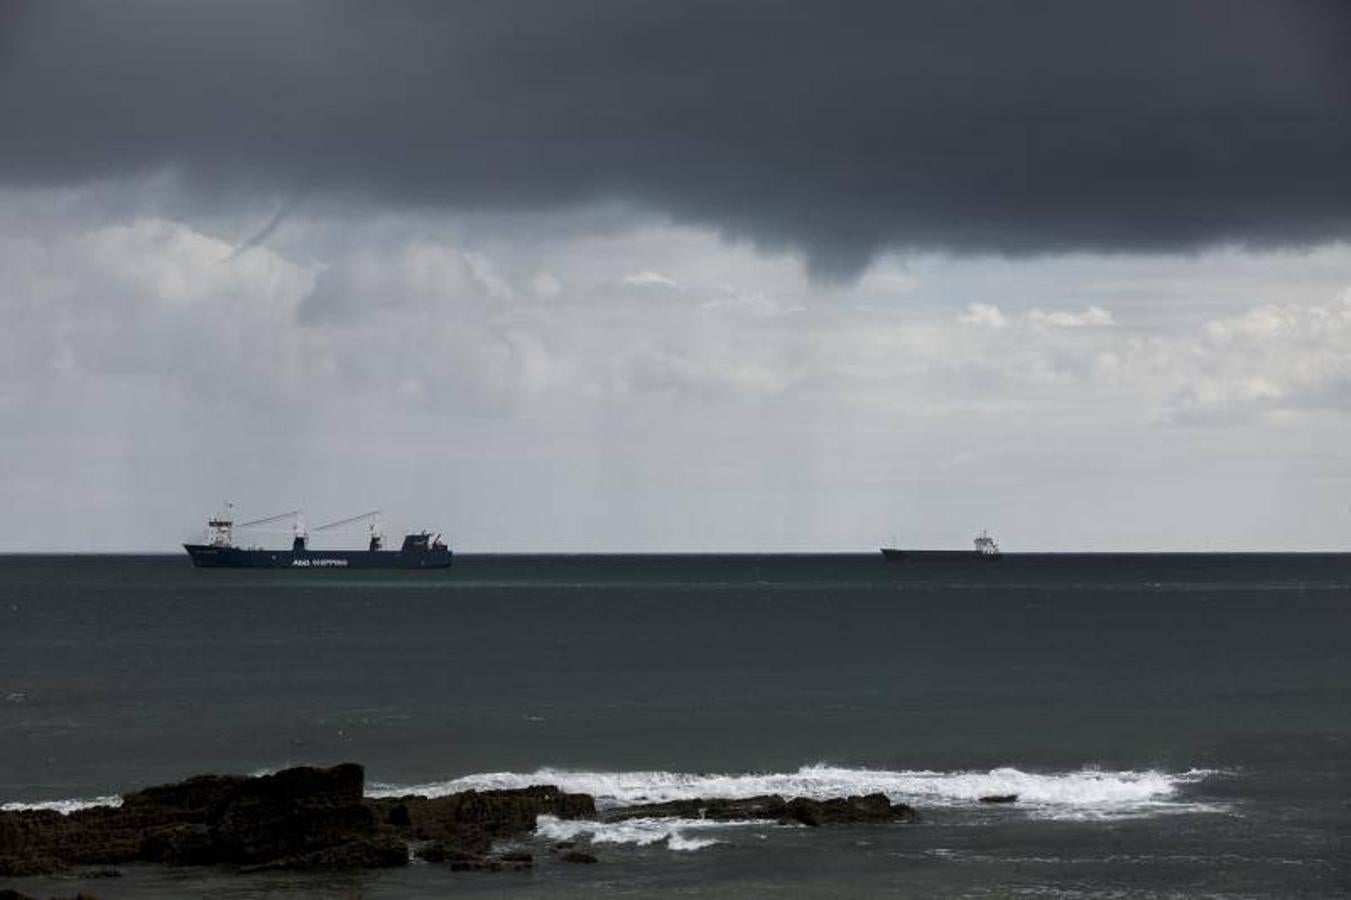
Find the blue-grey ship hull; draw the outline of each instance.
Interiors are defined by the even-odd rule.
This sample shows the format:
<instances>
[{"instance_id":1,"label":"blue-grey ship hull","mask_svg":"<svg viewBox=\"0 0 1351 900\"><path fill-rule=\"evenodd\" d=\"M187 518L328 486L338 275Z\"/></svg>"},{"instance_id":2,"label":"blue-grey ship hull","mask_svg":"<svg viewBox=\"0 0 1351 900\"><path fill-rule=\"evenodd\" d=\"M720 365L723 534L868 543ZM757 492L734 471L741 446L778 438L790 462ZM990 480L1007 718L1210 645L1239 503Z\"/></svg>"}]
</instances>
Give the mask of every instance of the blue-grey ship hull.
<instances>
[{"instance_id":1,"label":"blue-grey ship hull","mask_svg":"<svg viewBox=\"0 0 1351 900\"><path fill-rule=\"evenodd\" d=\"M451 566L453 555L452 550L435 548L412 550L292 550L243 549L235 547L218 547L200 544L185 544L184 548L189 554L195 566L207 568L256 568L309 570L314 569L424 569L445 568Z\"/></svg>"},{"instance_id":2,"label":"blue-grey ship hull","mask_svg":"<svg viewBox=\"0 0 1351 900\"><path fill-rule=\"evenodd\" d=\"M885 560L892 562L940 561L946 562L983 561L998 561L1002 555L998 552L985 552L974 550L908 550L896 548L881 548L881 552Z\"/></svg>"}]
</instances>

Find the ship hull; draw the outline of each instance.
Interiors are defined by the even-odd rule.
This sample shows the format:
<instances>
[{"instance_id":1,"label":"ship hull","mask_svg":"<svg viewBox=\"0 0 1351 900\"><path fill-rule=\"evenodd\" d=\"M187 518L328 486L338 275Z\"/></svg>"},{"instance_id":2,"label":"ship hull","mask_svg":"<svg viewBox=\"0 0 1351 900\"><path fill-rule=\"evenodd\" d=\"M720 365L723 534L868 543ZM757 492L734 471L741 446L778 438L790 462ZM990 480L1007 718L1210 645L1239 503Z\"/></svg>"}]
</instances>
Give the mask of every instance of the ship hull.
<instances>
[{"instance_id":1,"label":"ship hull","mask_svg":"<svg viewBox=\"0 0 1351 900\"><path fill-rule=\"evenodd\" d=\"M881 552L885 560L891 562L963 562L972 561L989 562L1001 560L1001 554L984 552L975 550L909 550L894 548L881 548Z\"/></svg>"},{"instance_id":2,"label":"ship hull","mask_svg":"<svg viewBox=\"0 0 1351 900\"><path fill-rule=\"evenodd\" d=\"M322 569L436 569L451 567L453 555L450 549L405 550L280 550L246 549L195 544L184 544L195 566L207 568L291 569L304 571Z\"/></svg>"}]
</instances>

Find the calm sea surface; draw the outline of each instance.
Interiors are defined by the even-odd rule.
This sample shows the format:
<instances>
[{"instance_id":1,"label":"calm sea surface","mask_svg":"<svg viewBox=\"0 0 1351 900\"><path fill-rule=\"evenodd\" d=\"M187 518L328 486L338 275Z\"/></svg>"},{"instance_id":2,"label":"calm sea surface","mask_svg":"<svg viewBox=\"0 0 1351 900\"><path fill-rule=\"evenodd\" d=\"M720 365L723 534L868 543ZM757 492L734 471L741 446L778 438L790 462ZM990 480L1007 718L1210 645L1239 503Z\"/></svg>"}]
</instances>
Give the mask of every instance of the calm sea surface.
<instances>
[{"instance_id":1,"label":"calm sea surface","mask_svg":"<svg viewBox=\"0 0 1351 900\"><path fill-rule=\"evenodd\" d=\"M552 782L596 794L602 804L691 796L832 795L882 790L921 809L915 826L816 829L684 822L623 826L543 822L534 873L463 874L426 864L392 872L228 878L208 870L125 867L122 879L14 881L30 894L94 890L100 897L439 896L449 893L571 896L1214 897L1342 897L1351 895L1351 556L1010 558L989 564L887 564L875 557L462 557L445 572L381 573L194 571L185 557L0 557L0 804L85 802L201 772L251 772L303 763L364 762L370 793ZM551 863L541 847L580 828L603 862L595 867ZM1014 807L979 805L980 794L1019 793Z\"/></svg>"}]
</instances>

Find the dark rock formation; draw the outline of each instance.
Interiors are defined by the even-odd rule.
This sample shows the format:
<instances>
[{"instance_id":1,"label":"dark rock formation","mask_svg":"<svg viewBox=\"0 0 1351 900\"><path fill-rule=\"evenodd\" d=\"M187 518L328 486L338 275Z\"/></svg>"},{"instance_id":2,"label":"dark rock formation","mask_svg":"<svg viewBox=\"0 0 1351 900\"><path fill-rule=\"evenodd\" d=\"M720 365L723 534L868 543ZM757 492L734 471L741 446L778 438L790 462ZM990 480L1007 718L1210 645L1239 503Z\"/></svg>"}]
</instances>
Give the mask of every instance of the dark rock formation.
<instances>
[{"instance_id":1,"label":"dark rock formation","mask_svg":"<svg viewBox=\"0 0 1351 900\"><path fill-rule=\"evenodd\" d=\"M594 864L599 862L597 857L589 853L573 850L560 855L560 859L565 862L583 864Z\"/></svg>"},{"instance_id":2,"label":"dark rock formation","mask_svg":"<svg viewBox=\"0 0 1351 900\"><path fill-rule=\"evenodd\" d=\"M297 768L258 778L249 779L233 788L215 807L208 827L218 861L255 864L288 858L303 859L319 851L328 850L375 837L377 831L374 813L363 804L364 772L357 764L344 764L327 769Z\"/></svg>"},{"instance_id":3,"label":"dark rock formation","mask_svg":"<svg viewBox=\"0 0 1351 900\"><path fill-rule=\"evenodd\" d=\"M497 859L486 858L494 841L532 831L537 817L545 813L564 818L595 816L593 798L544 786L502 791L470 791L434 799L412 796L389 800L368 800L363 797L364 771L358 764L344 764L328 768L299 767L260 777L201 776L128 794L120 807L91 808L65 815L49 810L0 813L0 878L40 875L79 865L113 865L136 861L200 865L227 864L247 870L400 866L408 862L410 843L427 843L418 854L423 858L473 868L529 867L529 854L509 854Z\"/></svg>"},{"instance_id":4,"label":"dark rock formation","mask_svg":"<svg viewBox=\"0 0 1351 900\"><path fill-rule=\"evenodd\" d=\"M47 810L0 813L0 877L50 873L71 865L112 865L136 861L194 864L397 865L407 862L406 848L396 855L362 796L364 771L358 765L347 764L326 768L297 768L258 778L207 776L127 794L121 806L85 809L66 815Z\"/></svg>"},{"instance_id":5,"label":"dark rock formation","mask_svg":"<svg viewBox=\"0 0 1351 900\"><path fill-rule=\"evenodd\" d=\"M718 821L764 819L787 823L793 822L814 827L827 824L857 824L908 821L915 818L915 811L907 804L892 804L883 793L817 801L803 798L787 801L779 795L767 795L737 799L702 799L674 801L626 807L609 813L607 819L622 820L641 817L667 817L700 818Z\"/></svg>"},{"instance_id":6,"label":"dark rock formation","mask_svg":"<svg viewBox=\"0 0 1351 900\"><path fill-rule=\"evenodd\" d=\"M916 817L913 808L906 804L892 804L883 793L875 793L867 795L836 798L820 801L798 798L787 803L790 819L809 826L836 824L870 824L912 820Z\"/></svg>"},{"instance_id":7,"label":"dark rock formation","mask_svg":"<svg viewBox=\"0 0 1351 900\"><path fill-rule=\"evenodd\" d=\"M472 868L492 862L487 856L495 840L533 831L537 816L544 814L565 818L588 818L596 816L594 802L590 795L565 793L552 786L534 786L516 790L468 791L438 798L414 796L366 801L378 820L409 841L431 841L416 853L425 860Z\"/></svg>"},{"instance_id":8,"label":"dark rock formation","mask_svg":"<svg viewBox=\"0 0 1351 900\"><path fill-rule=\"evenodd\" d=\"M634 818L661 817L699 818L721 821L757 819L786 820L790 817L788 804L783 797L776 795L763 795L748 798L732 799L701 799L681 800L632 806L609 812L606 817L612 820L622 820Z\"/></svg>"},{"instance_id":9,"label":"dark rock formation","mask_svg":"<svg viewBox=\"0 0 1351 900\"><path fill-rule=\"evenodd\" d=\"M241 870L246 872L285 869L379 868L403 866L409 862L409 846L394 834L381 834L374 837L362 838L297 854L281 857L262 864L245 867Z\"/></svg>"},{"instance_id":10,"label":"dark rock formation","mask_svg":"<svg viewBox=\"0 0 1351 900\"><path fill-rule=\"evenodd\" d=\"M517 790L467 791L439 798L415 796L372 800L363 797L363 767L349 763L326 768L301 767L259 777L204 776L126 794L120 807L91 808L65 815L49 810L0 812L0 878L49 874L76 866L112 866L133 862L229 866L242 870L401 867L414 854L424 860L467 871L527 870L534 865L533 854L517 849L492 855L493 846L533 831L540 814L569 819L598 817L592 796L566 793L553 786L534 786ZM825 800L793 799L770 795L739 799L705 799L638 805L605 813L610 821L644 817L702 818L721 821L759 819L810 826L898 822L914 819L915 811L878 793ZM575 849L574 841L560 841L549 848L561 862L597 863L594 855ZM1013 802L1017 796L980 798L985 802Z\"/></svg>"}]
</instances>

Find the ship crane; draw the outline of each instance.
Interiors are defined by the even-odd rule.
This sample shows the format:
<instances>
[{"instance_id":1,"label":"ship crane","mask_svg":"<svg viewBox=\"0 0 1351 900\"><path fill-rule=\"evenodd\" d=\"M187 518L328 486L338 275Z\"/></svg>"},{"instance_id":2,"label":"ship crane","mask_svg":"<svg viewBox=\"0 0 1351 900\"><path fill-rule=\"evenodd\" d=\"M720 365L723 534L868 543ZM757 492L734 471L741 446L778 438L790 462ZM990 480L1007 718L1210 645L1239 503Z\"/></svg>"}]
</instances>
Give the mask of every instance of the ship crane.
<instances>
[{"instance_id":1,"label":"ship crane","mask_svg":"<svg viewBox=\"0 0 1351 900\"><path fill-rule=\"evenodd\" d=\"M383 542L383 535L379 519L381 511L377 509L353 516L330 522L312 529L313 532L320 532L367 520L371 520L369 527L370 537L369 549L373 551L381 549Z\"/></svg>"},{"instance_id":2,"label":"ship crane","mask_svg":"<svg viewBox=\"0 0 1351 900\"><path fill-rule=\"evenodd\" d=\"M235 528L247 528L269 524L287 519L292 519L301 515L300 510L294 510L283 513L234 525Z\"/></svg>"}]
</instances>

